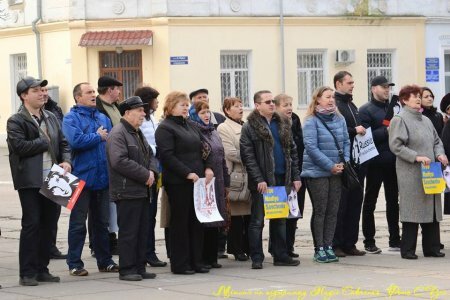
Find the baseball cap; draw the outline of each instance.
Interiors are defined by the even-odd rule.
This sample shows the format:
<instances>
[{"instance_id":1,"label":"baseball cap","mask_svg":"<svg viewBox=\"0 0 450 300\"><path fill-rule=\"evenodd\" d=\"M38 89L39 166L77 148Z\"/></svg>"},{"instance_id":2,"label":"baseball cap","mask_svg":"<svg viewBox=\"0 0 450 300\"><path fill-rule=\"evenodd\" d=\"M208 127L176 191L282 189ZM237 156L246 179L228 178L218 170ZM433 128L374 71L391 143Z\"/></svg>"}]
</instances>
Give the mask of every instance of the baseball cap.
<instances>
[{"instance_id":1,"label":"baseball cap","mask_svg":"<svg viewBox=\"0 0 450 300\"><path fill-rule=\"evenodd\" d=\"M39 86L43 87L47 85L49 81L45 80L35 79L36 78L29 76L27 76L23 78L17 83L16 91L18 96L19 96L24 92L31 88Z\"/></svg>"},{"instance_id":2,"label":"baseball cap","mask_svg":"<svg viewBox=\"0 0 450 300\"><path fill-rule=\"evenodd\" d=\"M385 76L377 76L373 78L371 82L371 86L386 85L391 86L395 86L395 84L388 81Z\"/></svg>"}]
</instances>

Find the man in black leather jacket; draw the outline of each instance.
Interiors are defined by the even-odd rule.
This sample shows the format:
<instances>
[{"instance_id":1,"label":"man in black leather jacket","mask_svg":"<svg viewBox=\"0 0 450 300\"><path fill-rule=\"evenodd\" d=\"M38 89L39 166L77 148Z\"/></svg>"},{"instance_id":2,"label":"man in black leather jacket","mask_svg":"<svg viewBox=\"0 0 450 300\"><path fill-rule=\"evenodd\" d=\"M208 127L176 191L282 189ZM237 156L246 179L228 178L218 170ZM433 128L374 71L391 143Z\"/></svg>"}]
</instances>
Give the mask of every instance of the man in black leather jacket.
<instances>
[{"instance_id":1,"label":"man in black leather jacket","mask_svg":"<svg viewBox=\"0 0 450 300\"><path fill-rule=\"evenodd\" d=\"M355 164L355 169L358 173L359 179L361 184L361 188L352 190L342 189L341 201L340 201L336 227L333 243L335 253L338 257L353 256L361 256L366 253L357 249L356 244L358 240L359 228L359 224L363 199L363 193L364 171L361 166ZM358 109L353 102L353 95L354 81L352 75L346 71L340 71L334 77L334 85L336 89L335 96L336 103L340 113L344 116L346 122L351 144L352 146L356 134L365 134L365 129L361 124Z\"/></svg>"},{"instance_id":2,"label":"man in black leather jacket","mask_svg":"<svg viewBox=\"0 0 450 300\"><path fill-rule=\"evenodd\" d=\"M366 128L371 127L374 142L379 154L367 162L367 170L365 195L363 204L362 221L365 248L368 253L377 254L382 251L375 245L375 224L374 213L379 192L382 182L384 187L386 202L386 212L389 234L389 251L400 251L399 214L398 189L395 162L397 157L389 149L389 140L388 127L383 124L389 104L389 95L390 87L394 85L387 80L384 76L377 76L371 80L371 90L372 96L371 100L360 108L360 114L362 125Z\"/></svg>"},{"instance_id":3,"label":"man in black leather jacket","mask_svg":"<svg viewBox=\"0 0 450 300\"><path fill-rule=\"evenodd\" d=\"M59 282L60 278L49 273L48 267L49 261L52 225L56 216L57 204L43 196L39 191L45 178L53 164L59 164L66 172L71 172L70 150L61 130L58 120L52 113L43 109L44 103L43 94L40 88L47 85L47 80L38 80L32 77L26 77L18 82L16 90L23 104L19 111L7 120L7 140L9 151L9 158L14 187L18 191L23 213L22 218L22 228L20 236L19 254L20 274L20 285L35 286L42 282Z\"/></svg>"}]
</instances>

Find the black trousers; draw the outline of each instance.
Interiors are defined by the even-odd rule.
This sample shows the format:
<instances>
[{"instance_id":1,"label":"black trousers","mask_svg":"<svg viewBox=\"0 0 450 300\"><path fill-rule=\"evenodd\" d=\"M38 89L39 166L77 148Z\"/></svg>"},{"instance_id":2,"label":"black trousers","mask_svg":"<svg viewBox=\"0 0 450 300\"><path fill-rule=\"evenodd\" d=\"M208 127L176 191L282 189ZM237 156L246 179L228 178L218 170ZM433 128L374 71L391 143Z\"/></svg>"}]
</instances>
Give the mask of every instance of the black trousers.
<instances>
[{"instance_id":1,"label":"black trousers","mask_svg":"<svg viewBox=\"0 0 450 300\"><path fill-rule=\"evenodd\" d=\"M151 201L149 207L149 227L147 243L147 249L146 256L147 260L153 260L157 259L156 253L155 250L155 230L157 210L157 203L158 195L156 187L156 185L153 185L150 191L151 193Z\"/></svg>"},{"instance_id":2,"label":"black trousers","mask_svg":"<svg viewBox=\"0 0 450 300\"><path fill-rule=\"evenodd\" d=\"M217 262L218 254L217 256L219 237L219 232L220 228L216 227L205 227L204 230L203 256L203 262L206 264L218 263Z\"/></svg>"},{"instance_id":3,"label":"black trousers","mask_svg":"<svg viewBox=\"0 0 450 300\"><path fill-rule=\"evenodd\" d=\"M55 222L58 205L45 197L39 193L39 188L31 188L27 189L22 189L18 190L20 200L22 209L21 234L20 232L19 253L20 277L32 277L40 273L49 273L48 267L50 254L50 248L52 237L52 230Z\"/></svg>"},{"instance_id":4,"label":"black trousers","mask_svg":"<svg viewBox=\"0 0 450 300\"><path fill-rule=\"evenodd\" d=\"M116 202L117 206L119 233L118 243L119 251L119 260L120 274L122 275L133 274L140 274L145 272L147 243L149 224L149 207L150 203L148 198L143 198L141 199L132 199L120 200Z\"/></svg>"},{"instance_id":5,"label":"black trousers","mask_svg":"<svg viewBox=\"0 0 450 300\"><path fill-rule=\"evenodd\" d=\"M386 216L388 225L389 237L389 246L399 246L400 242L399 217L398 188L396 172L395 167L395 163L385 164L370 163L367 167L366 185L365 194L363 205L362 220L363 233L365 238L364 242L365 246L370 246L375 245L375 222L374 213L380 188L382 183L384 184L384 189L386 201Z\"/></svg>"},{"instance_id":6,"label":"black trousers","mask_svg":"<svg viewBox=\"0 0 450 300\"><path fill-rule=\"evenodd\" d=\"M57 234L58 228L58 223L61 211L61 206L58 205L57 208L55 221L52 227L52 236L50 249L50 253L55 253L60 250L56 247Z\"/></svg>"},{"instance_id":7,"label":"black trousers","mask_svg":"<svg viewBox=\"0 0 450 300\"><path fill-rule=\"evenodd\" d=\"M295 234L296 234L297 224L298 218L292 218L290 219L286 219L286 244L288 252L294 252ZM302 217L303 217L304 205L305 200L306 184L303 178L302 180L302 185L297 194L297 199L300 212Z\"/></svg>"},{"instance_id":8,"label":"black trousers","mask_svg":"<svg viewBox=\"0 0 450 300\"><path fill-rule=\"evenodd\" d=\"M440 230L439 223L435 220L431 223L420 223L402 222L402 227L401 255L411 254L415 254L417 241L418 231L418 227L420 224L422 231L422 248L424 254L435 253L440 252Z\"/></svg>"},{"instance_id":9,"label":"black trousers","mask_svg":"<svg viewBox=\"0 0 450 300\"><path fill-rule=\"evenodd\" d=\"M227 253L235 255L240 254L249 254L248 228L250 220L250 215L245 215L243 216L231 216L231 222L227 238L228 238L227 243Z\"/></svg>"},{"instance_id":10,"label":"black trousers","mask_svg":"<svg viewBox=\"0 0 450 300\"><path fill-rule=\"evenodd\" d=\"M333 240L333 246L336 248L340 248L344 250L349 250L356 247L358 241L359 229L359 225L364 195L363 188L364 184L365 170L364 166L359 166L357 169L359 180L361 184L361 189L349 190L343 188L342 190L337 219L336 228Z\"/></svg>"},{"instance_id":11,"label":"black trousers","mask_svg":"<svg viewBox=\"0 0 450 300\"><path fill-rule=\"evenodd\" d=\"M182 184L172 185L168 184L165 186L170 205L170 258L172 272L182 272L187 270L198 269L202 267L203 240L204 238L203 227L196 217L194 208L193 193L193 182L186 184ZM217 244L216 249L217 252Z\"/></svg>"}]
</instances>

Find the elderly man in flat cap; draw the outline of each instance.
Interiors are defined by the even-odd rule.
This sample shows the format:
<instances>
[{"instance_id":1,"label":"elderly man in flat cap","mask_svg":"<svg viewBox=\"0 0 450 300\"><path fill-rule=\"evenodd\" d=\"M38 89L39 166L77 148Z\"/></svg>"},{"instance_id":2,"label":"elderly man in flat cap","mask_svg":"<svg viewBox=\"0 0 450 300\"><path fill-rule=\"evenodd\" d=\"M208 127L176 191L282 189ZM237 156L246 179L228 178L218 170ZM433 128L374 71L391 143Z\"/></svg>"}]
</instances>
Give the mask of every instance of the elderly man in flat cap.
<instances>
[{"instance_id":1,"label":"elderly man in flat cap","mask_svg":"<svg viewBox=\"0 0 450 300\"><path fill-rule=\"evenodd\" d=\"M96 105L98 110L109 118L113 126L114 126L120 123L121 116L119 111L120 89L123 84L115 78L108 76L101 76L98 80L98 95L96 99ZM118 231L117 218L117 211L115 203L111 202L109 207L110 211L109 216L109 230L110 250L113 255L117 255L118 253L116 232ZM90 244L91 252L94 253L92 250L92 241L90 237ZM89 226L89 232L91 232L91 226Z\"/></svg>"},{"instance_id":2,"label":"elderly man in flat cap","mask_svg":"<svg viewBox=\"0 0 450 300\"><path fill-rule=\"evenodd\" d=\"M157 164L153 153L143 134L140 129L146 114L143 106L149 105L143 103L140 97L134 96L120 103L119 107L122 118L119 124L113 128L107 140L107 149L108 165L110 176L110 194L111 200L116 202L118 214L119 232L119 250L120 280L135 281L156 278L155 274L146 272L146 257L147 241L150 221L148 212L150 208L150 202L158 199L151 199L151 189L157 175Z\"/></svg>"},{"instance_id":3,"label":"elderly man in flat cap","mask_svg":"<svg viewBox=\"0 0 450 300\"><path fill-rule=\"evenodd\" d=\"M32 77L25 77L17 83L17 93L23 104L19 111L7 120L7 140L9 151L9 158L14 187L18 191L22 209L22 229L20 235L19 255L20 275L20 284L26 286L35 286L42 282L59 282L60 278L50 274L48 268L53 225L56 219L57 205L39 193L45 177L49 172L53 164L58 164L67 172L71 172L70 150L61 130L58 119L50 112L43 109L44 99L41 88L47 85L47 80L39 80Z\"/></svg>"},{"instance_id":4,"label":"elderly man in flat cap","mask_svg":"<svg viewBox=\"0 0 450 300\"><path fill-rule=\"evenodd\" d=\"M203 88L190 92L189 96L192 103L193 104L194 104L198 101L204 101L208 103L209 103L209 93L207 89ZM213 124L216 129L219 124L220 124L224 122L226 118L221 114L217 112L212 112L211 117L211 123Z\"/></svg>"}]
</instances>

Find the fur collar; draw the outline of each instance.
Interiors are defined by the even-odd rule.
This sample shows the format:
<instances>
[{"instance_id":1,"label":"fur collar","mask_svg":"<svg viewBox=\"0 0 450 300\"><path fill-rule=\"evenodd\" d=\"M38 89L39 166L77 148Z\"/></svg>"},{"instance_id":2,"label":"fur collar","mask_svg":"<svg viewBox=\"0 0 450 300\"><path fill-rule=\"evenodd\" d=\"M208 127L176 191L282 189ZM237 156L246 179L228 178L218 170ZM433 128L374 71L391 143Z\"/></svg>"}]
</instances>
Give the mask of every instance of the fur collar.
<instances>
[{"instance_id":1,"label":"fur collar","mask_svg":"<svg viewBox=\"0 0 450 300\"><path fill-rule=\"evenodd\" d=\"M259 112L255 109L247 118L249 125L254 129L256 134L262 139L267 142L268 142L272 147L274 143L272 135L269 129ZM274 112L273 118L278 124L278 130L280 137L280 141L285 153L289 153L290 149L291 137L291 126L289 121L286 117L282 116L277 112Z\"/></svg>"}]
</instances>

